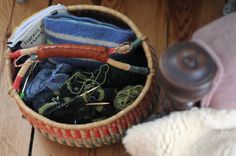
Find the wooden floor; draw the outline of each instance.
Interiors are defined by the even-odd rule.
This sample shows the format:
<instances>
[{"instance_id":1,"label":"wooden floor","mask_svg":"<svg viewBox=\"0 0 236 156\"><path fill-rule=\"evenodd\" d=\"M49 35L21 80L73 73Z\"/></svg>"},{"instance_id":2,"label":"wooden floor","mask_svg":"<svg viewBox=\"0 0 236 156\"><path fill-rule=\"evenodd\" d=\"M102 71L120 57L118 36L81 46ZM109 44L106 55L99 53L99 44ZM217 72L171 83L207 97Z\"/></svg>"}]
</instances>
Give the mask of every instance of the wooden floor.
<instances>
[{"instance_id":1,"label":"wooden floor","mask_svg":"<svg viewBox=\"0 0 236 156\"><path fill-rule=\"evenodd\" d=\"M33 130L26 120L22 119L21 115L15 103L7 94L8 88L6 84L6 79L4 73L4 56L3 51L6 47L6 40L14 29L23 19L39 10L43 9L49 5L59 3L67 5L78 4L94 4L106 6L117 10L129 16L137 25L143 33L147 35L151 43L157 50L160 53L164 51L166 47L177 41L181 41L190 38L193 32L204 25L221 16L225 0L143 0L27 0L27 2L23 4L18 4L13 0L0 0L0 72L0 142L0 156L10 156L15 155L23 156L27 155L40 156L59 156L66 155L95 156L128 156L122 144L116 144L94 149L80 149L68 147L51 142L46 139L38 132Z\"/></svg>"}]
</instances>

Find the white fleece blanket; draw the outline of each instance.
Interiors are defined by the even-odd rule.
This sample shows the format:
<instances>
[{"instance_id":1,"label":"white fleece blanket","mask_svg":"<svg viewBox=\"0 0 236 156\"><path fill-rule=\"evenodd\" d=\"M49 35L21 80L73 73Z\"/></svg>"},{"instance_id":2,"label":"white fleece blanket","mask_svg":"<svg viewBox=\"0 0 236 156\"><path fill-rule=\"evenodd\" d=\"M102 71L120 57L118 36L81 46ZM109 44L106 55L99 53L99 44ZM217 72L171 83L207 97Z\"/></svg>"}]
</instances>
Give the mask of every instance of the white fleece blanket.
<instances>
[{"instance_id":1,"label":"white fleece blanket","mask_svg":"<svg viewBox=\"0 0 236 156\"><path fill-rule=\"evenodd\" d=\"M133 156L236 156L236 110L218 110L207 108L197 109L199 108L194 108L190 110L182 112L177 112L173 113L168 116L135 126L128 130L126 135L123 140L123 143L128 152Z\"/></svg>"}]
</instances>

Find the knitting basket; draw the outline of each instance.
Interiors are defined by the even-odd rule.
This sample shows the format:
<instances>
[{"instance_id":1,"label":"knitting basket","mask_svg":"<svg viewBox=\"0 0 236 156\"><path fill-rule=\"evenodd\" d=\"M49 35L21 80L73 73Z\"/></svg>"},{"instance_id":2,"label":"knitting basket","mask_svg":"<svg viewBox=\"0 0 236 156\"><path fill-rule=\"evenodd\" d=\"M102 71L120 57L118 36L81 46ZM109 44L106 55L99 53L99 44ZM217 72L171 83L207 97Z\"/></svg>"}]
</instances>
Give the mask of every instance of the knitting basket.
<instances>
[{"instance_id":1,"label":"knitting basket","mask_svg":"<svg viewBox=\"0 0 236 156\"><path fill-rule=\"evenodd\" d=\"M147 77L144 88L141 93L135 101L130 105L123 110L111 117L104 120L92 123L75 125L69 124L64 124L53 121L37 113L27 106L21 99L18 93L14 90L10 89L9 92L10 96L15 100L20 110L25 118L34 128L39 130L44 136L53 141L62 144L70 146L91 148L92 147L98 147L104 145L108 145L114 143L119 142L125 134L126 130L132 126L141 122L146 118L147 118L151 111L153 110L158 98L158 93L156 75L157 60L156 55L150 48L147 41L143 41L142 46L143 50L145 53L148 64L148 68L150 69L150 73ZM143 35L136 26L129 18L122 14L114 10L104 7L100 6L86 5L77 5L73 6L68 6L67 10L74 15L79 16L90 17L114 24L131 28L138 38L143 36ZM11 89L15 73L15 71L11 60L7 58L6 62L8 85ZM6 53L10 52L10 49L6 49Z\"/></svg>"}]
</instances>

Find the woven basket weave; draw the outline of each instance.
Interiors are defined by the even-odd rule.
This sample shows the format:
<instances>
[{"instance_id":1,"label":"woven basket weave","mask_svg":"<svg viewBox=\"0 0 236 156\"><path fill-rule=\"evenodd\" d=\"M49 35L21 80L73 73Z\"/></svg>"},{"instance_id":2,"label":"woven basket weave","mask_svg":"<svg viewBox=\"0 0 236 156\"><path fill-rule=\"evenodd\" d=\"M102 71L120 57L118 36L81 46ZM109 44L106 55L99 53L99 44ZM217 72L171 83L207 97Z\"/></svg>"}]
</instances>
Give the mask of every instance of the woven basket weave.
<instances>
[{"instance_id":1,"label":"woven basket weave","mask_svg":"<svg viewBox=\"0 0 236 156\"><path fill-rule=\"evenodd\" d=\"M155 69L157 65L157 61L156 54L151 51L146 41L141 44L145 53L150 71L150 73L147 78L144 88L138 98L129 106L115 115L107 119L100 121L92 123L78 125L66 124L59 123L46 118L40 115L28 107L21 99L18 94L15 90L10 89L9 94L13 97L20 109L24 117L37 129L45 136L51 140L58 143L68 145L68 146L85 147L89 148L94 147L98 147L104 145L108 145L120 141L124 135L127 129L133 125L139 123L145 119L153 109L155 104L157 103L158 93L157 86L156 73ZM78 5L74 6L68 6L67 8L69 12L75 15L81 16L85 16L95 18L104 21L112 23L124 27L129 27L135 32L136 36L141 38L143 35L131 20L124 15L114 10L104 7L100 6L84 5ZM12 66L12 61L6 58L6 63L8 82L9 87L11 88L14 73L14 69ZM6 51L7 53L11 50L7 49Z\"/></svg>"}]
</instances>

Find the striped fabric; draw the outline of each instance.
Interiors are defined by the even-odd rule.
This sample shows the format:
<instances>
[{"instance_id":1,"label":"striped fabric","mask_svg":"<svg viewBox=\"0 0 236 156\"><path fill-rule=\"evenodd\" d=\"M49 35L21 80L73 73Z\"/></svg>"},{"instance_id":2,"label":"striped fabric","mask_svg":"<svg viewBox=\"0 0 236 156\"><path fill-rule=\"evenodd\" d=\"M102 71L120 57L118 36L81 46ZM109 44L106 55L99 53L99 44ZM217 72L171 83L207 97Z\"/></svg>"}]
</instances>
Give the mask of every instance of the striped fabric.
<instances>
[{"instance_id":1,"label":"striped fabric","mask_svg":"<svg viewBox=\"0 0 236 156\"><path fill-rule=\"evenodd\" d=\"M132 41L135 39L135 34L129 29L123 29L111 24L98 21L97 20L85 17L78 17L71 15L63 14L60 14L56 15L50 16L44 19L44 27L45 31L48 36L48 39L54 43L61 44L65 43L80 44L87 44L103 46L108 47L115 47L125 42Z\"/></svg>"}]
</instances>

